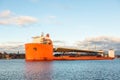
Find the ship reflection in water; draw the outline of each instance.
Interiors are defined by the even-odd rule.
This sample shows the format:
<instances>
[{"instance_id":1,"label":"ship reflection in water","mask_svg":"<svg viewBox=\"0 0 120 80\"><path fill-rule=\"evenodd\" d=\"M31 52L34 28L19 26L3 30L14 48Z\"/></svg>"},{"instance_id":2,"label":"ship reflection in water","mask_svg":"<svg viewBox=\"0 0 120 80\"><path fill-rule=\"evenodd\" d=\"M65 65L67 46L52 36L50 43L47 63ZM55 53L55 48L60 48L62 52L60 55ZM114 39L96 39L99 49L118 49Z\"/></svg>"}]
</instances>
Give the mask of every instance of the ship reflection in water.
<instances>
[{"instance_id":1,"label":"ship reflection in water","mask_svg":"<svg viewBox=\"0 0 120 80\"><path fill-rule=\"evenodd\" d=\"M51 79L52 67L52 62L48 61L47 62L43 61L44 62L26 62L26 68L25 66L26 72L25 71L26 80L53 80Z\"/></svg>"}]
</instances>

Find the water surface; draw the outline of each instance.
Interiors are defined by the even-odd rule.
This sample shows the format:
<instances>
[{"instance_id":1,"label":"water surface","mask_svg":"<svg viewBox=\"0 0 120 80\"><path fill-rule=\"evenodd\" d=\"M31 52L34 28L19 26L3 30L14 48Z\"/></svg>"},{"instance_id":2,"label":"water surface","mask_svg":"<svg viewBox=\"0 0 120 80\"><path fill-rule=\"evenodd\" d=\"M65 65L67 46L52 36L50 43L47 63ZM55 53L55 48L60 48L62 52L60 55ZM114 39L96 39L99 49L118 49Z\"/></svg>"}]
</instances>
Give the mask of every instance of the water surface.
<instances>
[{"instance_id":1,"label":"water surface","mask_svg":"<svg viewBox=\"0 0 120 80\"><path fill-rule=\"evenodd\" d=\"M27 62L23 59L14 59L10 60L0 60L0 80L119 80L120 78L120 61L119 59L111 60L95 60L81 61L82 60L75 61L50 61L32 62Z\"/></svg>"}]
</instances>

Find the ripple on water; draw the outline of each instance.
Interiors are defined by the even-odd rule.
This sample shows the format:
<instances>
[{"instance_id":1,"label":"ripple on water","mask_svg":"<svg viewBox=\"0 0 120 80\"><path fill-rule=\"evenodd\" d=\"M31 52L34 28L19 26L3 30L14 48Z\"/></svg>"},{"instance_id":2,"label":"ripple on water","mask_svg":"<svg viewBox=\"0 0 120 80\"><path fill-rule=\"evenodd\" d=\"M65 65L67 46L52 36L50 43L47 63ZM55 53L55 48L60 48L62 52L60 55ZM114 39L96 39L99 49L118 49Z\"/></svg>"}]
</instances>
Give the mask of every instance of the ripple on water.
<instances>
[{"instance_id":1,"label":"ripple on water","mask_svg":"<svg viewBox=\"0 0 120 80\"><path fill-rule=\"evenodd\" d=\"M120 64L120 60L105 60L97 61L99 60L91 61L92 60L88 61L54 61L32 62L25 62L24 60L20 59L16 60L0 60L0 80L119 80L120 78L120 67L119 69Z\"/></svg>"}]
</instances>

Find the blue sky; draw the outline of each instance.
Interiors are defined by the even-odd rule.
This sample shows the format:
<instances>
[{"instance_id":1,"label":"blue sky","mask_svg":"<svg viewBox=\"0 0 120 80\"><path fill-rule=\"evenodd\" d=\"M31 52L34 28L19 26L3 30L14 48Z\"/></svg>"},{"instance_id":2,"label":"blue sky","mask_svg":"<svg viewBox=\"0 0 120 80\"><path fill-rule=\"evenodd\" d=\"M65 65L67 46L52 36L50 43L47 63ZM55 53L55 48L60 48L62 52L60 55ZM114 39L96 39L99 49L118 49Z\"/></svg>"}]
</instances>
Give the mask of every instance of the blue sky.
<instances>
[{"instance_id":1,"label":"blue sky","mask_svg":"<svg viewBox=\"0 0 120 80\"><path fill-rule=\"evenodd\" d=\"M83 40L86 38L92 37L105 36L112 36L119 37L120 31L120 1L118 0L1 0L0 3L0 33L1 40L0 38L0 43L7 42L30 42L32 36L37 36L41 34L41 32L48 33L50 34L52 39L55 40L61 40L65 41L72 42Z\"/></svg>"}]
</instances>

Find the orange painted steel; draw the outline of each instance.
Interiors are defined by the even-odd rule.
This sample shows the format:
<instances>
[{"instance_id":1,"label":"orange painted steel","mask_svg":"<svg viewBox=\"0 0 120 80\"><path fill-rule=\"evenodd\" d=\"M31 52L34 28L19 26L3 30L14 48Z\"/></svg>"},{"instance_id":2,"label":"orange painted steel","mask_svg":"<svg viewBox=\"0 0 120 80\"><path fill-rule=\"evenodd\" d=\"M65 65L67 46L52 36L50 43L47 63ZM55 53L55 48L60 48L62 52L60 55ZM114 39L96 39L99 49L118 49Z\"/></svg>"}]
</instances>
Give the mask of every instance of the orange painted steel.
<instances>
[{"instance_id":1,"label":"orange painted steel","mask_svg":"<svg viewBox=\"0 0 120 80\"><path fill-rule=\"evenodd\" d=\"M85 56L73 57L65 56L62 56L58 57L54 57L54 60L111 60L115 58L106 57L102 57L92 56Z\"/></svg>"},{"instance_id":2,"label":"orange painted steel","mask_svg":"<svg viewBox=\"0 0 120 80\"><path fill-rule=\"evenodd\" d=\"M27 61L33 61L46 60L53 60L53 45L47 44L33 43L27 43L29 44L25 44L25 46L26 56L25 56Z\"/></svg>"}]
</instances>

